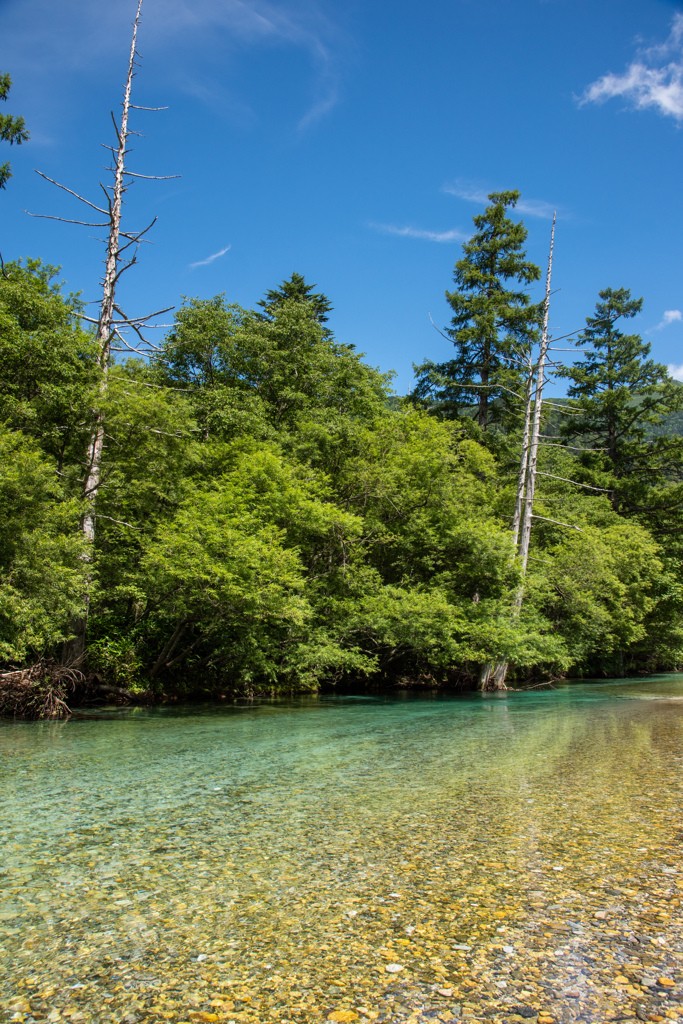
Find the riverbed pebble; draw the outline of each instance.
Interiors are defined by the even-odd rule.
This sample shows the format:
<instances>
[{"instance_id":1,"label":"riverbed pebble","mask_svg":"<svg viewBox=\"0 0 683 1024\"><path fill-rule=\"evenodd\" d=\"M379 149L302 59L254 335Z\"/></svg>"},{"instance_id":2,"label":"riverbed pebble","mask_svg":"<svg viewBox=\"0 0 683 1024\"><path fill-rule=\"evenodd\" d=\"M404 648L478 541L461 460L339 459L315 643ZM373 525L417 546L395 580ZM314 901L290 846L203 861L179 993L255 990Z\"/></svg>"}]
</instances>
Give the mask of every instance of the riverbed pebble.
<instances>
[{"instance_id":1,"label":"riverbed pebble","mask_svg":"<svg viewBox=\"0 0 683 1024\"><path fill-rule=\"evenodd\" d=\"M167 782L166 803L135 804L115 786L98 792L86 765L79 777L55 762L52 786L63 786L58 809L32 790L32 821L6 833L0 864L4 911L0 911L1 1019L54 1024L151 1024L214 1021L226 1024L313 1024L367 1021L383 1024L471 1024L672 1021L683 1019L683 955L680 797L678 783L683 718L673 711L653 725L632 712L628 718L594 720L588 732L569 728L565 717L543 719L515 739L514 756L498 752L496 778L474 771L466 787L460 775L449 776L444 735L437 750L421 739L419 769L402 790L390 789L381 760L345 747L345 760L321 770L279 770L275 752L253 777L225 774L214 783L203 757L174 788ZM654 770L670 785L658 787L653 812ZM26 763L36 756L27 745Z\"/></svg>"}]
</instances>

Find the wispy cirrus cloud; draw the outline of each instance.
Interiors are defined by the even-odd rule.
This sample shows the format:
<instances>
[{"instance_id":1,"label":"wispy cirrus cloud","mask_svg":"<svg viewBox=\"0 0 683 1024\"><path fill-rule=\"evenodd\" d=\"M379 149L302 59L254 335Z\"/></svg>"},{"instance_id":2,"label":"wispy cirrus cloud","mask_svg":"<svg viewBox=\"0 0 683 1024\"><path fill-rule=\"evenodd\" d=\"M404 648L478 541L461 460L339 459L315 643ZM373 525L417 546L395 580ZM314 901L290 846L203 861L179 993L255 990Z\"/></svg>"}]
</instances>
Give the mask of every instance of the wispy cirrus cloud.
<instances>
[{"instance_id":1,"label":"wispy cirrus cloud","mask_svg":"<svg viewBox=\"0 0 683 1024\"><path fill-rule=\"evenodd\" d=\"M613 98L622 97L628 100L638 109L655 108L661 115L673 117L678 122L683 121L683 13L678 12L674 17L669 38L662 44L639 49L635 59L622 74L607 73L588 86L579 99L580 106L590 103L602 103Z\"/></svg>"},{"instance_id":2,"label":"wispy cirrus cloud","mask_svg":"<svg viewBox=\"0 0 683 1024\"><path fill-rule=\"evenodd\" d=\"M477 187L462 181L457 181L443 186L443 191L449 194L473 203L489 205L488 193L495 190ZM545 219L552 219L554 211L558 208L543 200L527 199L521 198L516 205L515 209L524 214Z\"/></svg>"},{"instance_id":3,"label":"wispy cirrus cloud","mask_svg":"<svg viewBox=\"0 0 683 1024\"><path fill-rule=\"evenodd\" d=\"M465 240L471 236L457 229L452 229L444 231L434 231L408 226L401 226L392 224L378 223L372 222L369 226L375 230L387 234L442 243L446 243Z\"/></svg>"},{"instance_id":4,"label":"wispy cirrus cloud","mask_svg":"<svg viewBox=\"0 0 683 1024\"><path fill-rule=\"evenodd\" d=\"M299 51L310 72L310 106L298 115L298 127L305 130L335 107L341 92L342 68L351 39L328 15L321 0L144 0L139 40L142 54L148 57L161 56L168 71L188 92L204 91L210 101L212 91L225 92L221 84L239 52L246 49L291 48ZM63 0L58 6L51 0L1 0L0 5L0 34L12 59L13 70L40 76L101 71L103 60L120 63L126 56L135 4L130 0L110 0L105 4L84 0ZM238 88L230 79L228 106L245 107L245 98L237 96ZM199 86L194 91L191 84L195 78Z\"/></svg>"},{"instance_id":5,"label":"wispy cirrus cloud","mask_svg":"<svg viewBox=\"0 0 683 1024\"><path fill-rule=\"evenodd\" d=\"M188 265L190 269L194 269L198 267L208 265L224 255L231 249L231 245L229 245L204 259L193 262Z\"/></svg>"},{"instance_id":6,"label":"wispy cirrus cloud","mask_svg":"<svg viewBox=\"0 0 683 1024\"><path fill-rule=\"evenodd\" d=\"M646 333L662 330L674 322L678 322L683 320L683 314L680 310L674 309L676 310L666 310L663 315L662 320L656 325L648 330Z\"/></svg>"}]
</instances>

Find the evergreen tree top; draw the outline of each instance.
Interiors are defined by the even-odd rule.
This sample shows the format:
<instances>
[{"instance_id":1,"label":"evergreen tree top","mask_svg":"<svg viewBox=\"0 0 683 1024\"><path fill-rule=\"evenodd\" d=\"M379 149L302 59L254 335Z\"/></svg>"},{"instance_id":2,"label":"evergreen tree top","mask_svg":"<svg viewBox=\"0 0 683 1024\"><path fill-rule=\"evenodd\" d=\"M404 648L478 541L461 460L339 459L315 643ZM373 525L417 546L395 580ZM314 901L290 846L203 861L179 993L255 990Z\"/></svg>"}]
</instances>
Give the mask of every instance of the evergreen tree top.
<instances>
[{"instance_id":1,"label":"evergreen tree top","mask_svg":"<svg viewBox=\"0 0 683 1024\"><path fill-rule=\"evenodd\" d=\"M645 362L646 357L650 355L651 346L636 334L626 335L616 325L619 318L632 319L642 310L643 299L632 299L630 290L625 288L616 289L608 288L599 292L600 301L596 303L595 316L586 318L586 328L577 339L577 345L583 348L583 359L572 367L570 375L574 382L567 393L572 397L578 397L595 389L604 387L608 389L620 388L630 391L642 383L643 373L648 374L654 373L654 377L665 379L667 375L666 368L649 360Z\"/></svg>"},{"instance_id":2,"label":"evergreen tree top","mask_svg":"<svg viewBox=\"0 0 683 1024\"><path fill-rule=\"evenodd\" d=\"M293 272L290 278L283 281L279 289L270 289L266 291L264 299L259 301L257 305L263 308L268 316L272 316L283 304L287 300L308 303L316 320L321 324L328 320L328 313L332 311L333 307L329 299L322 293L314 293L315 284L307 284L303 275Z\"/></svg>"},{"instance_id":3,"label":"evergreen tree top","mask_svg":"<svg viewBox=\"0 0 683 1024\"><path fill-rule=\"evenodd\" d=\"M540 279L540 270L537 265L527 260L523 249L528 233L523 221L516 222L507 216L508 209L514 209L520 197L519 190L489 193L490 205L480 214L472 218L476 230L470 240L463 245L463 258L455 262L454 281L463 291L485 293L490 298L498 292L497 303L503 295L509 304L528 304L528 296L523 292L506 290L503 283L514 278L526 285ZM452 306L459 296L455 293L447 293L447 297Z\"/></svg>"}]
</instances>

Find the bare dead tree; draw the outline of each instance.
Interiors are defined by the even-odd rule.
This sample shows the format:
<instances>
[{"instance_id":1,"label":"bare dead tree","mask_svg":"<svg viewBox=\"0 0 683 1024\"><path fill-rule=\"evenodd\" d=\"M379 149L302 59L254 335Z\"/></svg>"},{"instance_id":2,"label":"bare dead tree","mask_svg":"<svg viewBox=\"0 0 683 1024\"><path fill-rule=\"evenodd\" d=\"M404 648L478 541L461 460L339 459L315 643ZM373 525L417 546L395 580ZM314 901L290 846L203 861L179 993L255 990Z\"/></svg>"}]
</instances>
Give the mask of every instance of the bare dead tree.
<instances>
[{"instance_id":1,"label":"bare dead tree","mask_svg":"<svg viewBox=\"0 0 683 1024\"><path fill-rule=\"evenodd\" d=\"M519 542L517 557L521 563L522 573L526 573L532 524L534 518L547 518L534 515L533 509L536 480L544 386L546 381L546 364L549 345L549 315L556 218L554 213L552 227L543 312L543 323L539 355L535 370L535 387L534 382L534 370L530 355L527 381L525 411L525 421L513 523L513 540L515 551ZM480 674L479 685L482 690L506 689L505 681L508 665L507 661L485 664ZM515 618L519 615L523 603L524 583L523 578L514 598L512 613Z\"/></svg>"},{"instance_id":2,"label":"bare dead tree","mask_svg":"<svg viewBox=\"0 0 683 1024\"><path fill-rule=\"evenodd\" d=\"M533 402L533 361L531 345L528 347L527 382L525 393L525 414L520 465L513 518L513 549L517 550L525 492L529 446L531 418L531 413Z\"/></svg>"},{"instance_id":3,"label":"bare dead tree","mask_svg":"<svg viewBox=\"0 0 683 1024\"><path fill-rule=\"evenodd\" d=\"M39 171L42 177L77 199L104 218L100 223L43 214L29 215L92 227L108 229L99 315L96 319L81 314L83 319L96 327L101 375L98 406L93 410L93 425L87 452L83 486L84 512L82 518L82 529L85 541L85 561L92 563L94 552L97 497L101 486L101 473L105 431L103 407L114 341L118 340L123 348L116 349L147 355L155 348L142 334L152 318L169 311L170 307L139 317L127 317L116 303L116 289L122 275L136 263L139 247L155 223L157 218L140 231L123 230L122 223L124 197L134 179L168 180L180 175L143 175L126 169L130 137L140 134L129 127L130 110L161 110L167 108L137 106L131 102L132 86L138 64L137 38L143 0L137 0L120 121L110 112L116 139L115 146L105 146L112 155L113 184L100 184L104 199L104 207L96 204ZM84 655L90 591L89 581L84 596L83 613L73 624L74 637L65 647L62 658L65 664L74 665L82 661ZM132 330L138 342L132 346L124 336Z\"/></svg>"},{"instance_id":4,"label":"bare dead tree","mask_svg":"<svg viewBox=\"0 0 683 1024\"><path fill-rule=\"evenodd\" d=\"M545 382L545 367L549 343L548 327L550 302L550 292L554 246L556 215L554 213L551 234L551 240L546 280L546 288L544 304L543 325L537 372L533 418L529 446L524 512L521 527L519 555L524 572L527 565L533 514L533 504L536 480L540 428L542 411L543 393ZM518 605L521 607L522 596L520 592Z\"/></svg>"}]
</instances>

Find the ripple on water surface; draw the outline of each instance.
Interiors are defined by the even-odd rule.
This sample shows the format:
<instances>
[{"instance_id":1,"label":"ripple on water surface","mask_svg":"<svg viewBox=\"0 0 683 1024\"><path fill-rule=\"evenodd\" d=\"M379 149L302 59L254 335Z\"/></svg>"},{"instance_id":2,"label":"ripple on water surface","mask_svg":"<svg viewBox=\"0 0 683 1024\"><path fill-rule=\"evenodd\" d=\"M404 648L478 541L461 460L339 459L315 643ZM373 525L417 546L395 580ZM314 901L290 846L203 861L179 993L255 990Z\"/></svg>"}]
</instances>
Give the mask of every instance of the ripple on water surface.
<instances>
[{"instance_id":1,"label":"ripple on water surface","mask_svg":"<svg viewBox=\"0 0 683 1024\"><path fill-rule=\"evenodd\" d=\"M680 787L683 782L683 676L609 684L580 684L551 692L427 699L325 697L237 706L125 711L91 721L0 724L2 852L0 858L1 1019L50 1022L323 1021L540 1020L670 1020L683 1016Z\"/></svg>"}]
</instances>

